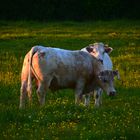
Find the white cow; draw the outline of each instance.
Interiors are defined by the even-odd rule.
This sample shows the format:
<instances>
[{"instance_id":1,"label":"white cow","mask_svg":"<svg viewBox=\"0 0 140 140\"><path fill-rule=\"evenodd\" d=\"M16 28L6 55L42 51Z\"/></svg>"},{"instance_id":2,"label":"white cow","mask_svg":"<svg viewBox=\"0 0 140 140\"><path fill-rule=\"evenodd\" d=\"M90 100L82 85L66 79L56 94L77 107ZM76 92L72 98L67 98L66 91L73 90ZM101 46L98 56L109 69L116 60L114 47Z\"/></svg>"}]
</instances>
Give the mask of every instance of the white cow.
<instances>
[{"instance_id":1,"label":"white cow","mask_svg":"<svg viewBox=\"0 0 140 140\"><path fill-rule=\"evenodd\" d=\"M93 43L95 44L90 44L90 45L80 50L90 53L90 54L95 57L102 62L103 66L103 69L106 70L111 70L113 69L113 65L111 60L108 54L112 52L113 49L111 47L107 47L109 46L102 43ZM94 92L95 102L95 106L98 107L101 103L102 105L102 92L103 92L101 88L97 88ZM88 105L90 100L90 96L86 96L85 101L85 105ZM116 71L116 76L117 74L118 80L120 78L119 73L120 72Z\"/></svg>"},{"instance_id":2,"label":"white cow","mask_svg":"<svg viewBox=\"0 0 140 140\"><path fill-rule=\"evenodd\" d=\"M30 101L32 100L32 79L35 79L37 88L37 93L40 105L44 105L45 101L45 93L49 90L47 89L56 90L66 88L76 89L75 90L75 102L78 103L81 101L83 94L89 93L98 87L100 87L107 92L108 95L112 95L116 92L113 85L114 71L103 71L103 67L100 61L99 61L94 57L88 53L87 52L79 51L74 51L66 50L55 48L39 46L35 46L29 51L25 57L22 70L21 77L21 85L20 104L20 108L24 108L25 106L25 100L27 93Z\"/></svg>"}]
</instances>

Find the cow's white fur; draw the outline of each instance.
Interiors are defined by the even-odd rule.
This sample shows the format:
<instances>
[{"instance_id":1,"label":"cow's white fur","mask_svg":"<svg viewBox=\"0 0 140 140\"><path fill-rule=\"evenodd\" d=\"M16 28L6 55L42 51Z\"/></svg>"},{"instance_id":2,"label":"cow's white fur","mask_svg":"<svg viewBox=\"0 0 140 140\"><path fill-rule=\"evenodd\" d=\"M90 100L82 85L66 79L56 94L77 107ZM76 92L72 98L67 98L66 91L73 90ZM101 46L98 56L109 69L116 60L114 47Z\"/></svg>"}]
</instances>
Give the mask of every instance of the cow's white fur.
<instances>
[{"instance_id":1,"label":"cow's white fur","mask_svg":"<svg viewBox=\"0 0 140 140\"><path fill-rule=\"evenodd\" d=\"M112 70L113 69L113 65L111 60L108 54L106 53L104 53L103 56L103 64L104 70Z\"/></svg>"},{"instance_id":2,"label":"cow's white fur","mask_svg":"<svg viewBox=\"0 0 140 140\"><path fill-rule=\"evenodd\" d=\"M50 89L54 88L54 85L59 87L55 87L57 88L75 88L76 94L76 102L79 102L80 96L84 93L88 93L97 87L102 87L105 91L109 93L115 90L113 86L109 87L110 85L104 83L99 79L98 74L103 70L102 66L98 60L94 58L88 53L86 53L82 51L70 51L56 48L44 47L40 46L36 46L31 49L31 51L25 56L21 77L21 87L20 104L20 108L23 108L25 104L25 97L27 93L27 89L28 90L28 94L30 101L32 96L31 90L32 92L32 78L35 78L37 83L37 88L38 86L37 92L39 99L40 104L43 105L45 102L45 93L50 87ZM56 83L52 84L52 81ZM109 75L107 75L108 77L109 79Z\"/></svg>"}]
</instances>

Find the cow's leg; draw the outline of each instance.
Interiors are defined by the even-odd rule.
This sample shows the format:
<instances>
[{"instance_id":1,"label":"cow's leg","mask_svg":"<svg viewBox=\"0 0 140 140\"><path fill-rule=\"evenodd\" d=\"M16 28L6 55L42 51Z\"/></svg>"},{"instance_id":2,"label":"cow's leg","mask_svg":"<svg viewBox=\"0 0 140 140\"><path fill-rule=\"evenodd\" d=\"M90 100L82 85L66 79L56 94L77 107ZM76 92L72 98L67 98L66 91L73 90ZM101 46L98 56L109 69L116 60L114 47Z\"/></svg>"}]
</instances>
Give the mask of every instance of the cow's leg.
<instances>
[{"instance_id":1,"label":"cow's leg","mask_svg":"<svg viewBox=\"0 0 140 140\"><path fill-rule=\"evenodd\" d=\"M28 92L27 96L28 94L29 104L31 108L32 102L32 91L28 91Z\"/></svg>"},{"instance_id":2,"label":"cow's leg","mask_svg":"<svg viewBox=\"0 0 140 140\"><path fill-rule=\"evenodd\" d=\"M23 81L25 82L22 82L20 92L20 103L19 108L22 109L20 108L25 108L25 101L27 94L27 81Z\"/></svg>"},{"instance_id":3,"label":"cow's leg","mask_svg":"<svg viewBox=\"0 0 140 140\"><path fill-rule=\"evenodd\" d=\"M78 80L75 93L75 104L79 104L82 100L83 91L84 87L84 81L85 80L82 79Z\"/></svg>"},{"instance_id":4,"label":"cow's leg","mask_svg":"<svg viewBox=\"0 0 140 140\"><path fill-rule=\"evenodd\" d=\"M88 106L90 102L90 93L86 95L85 96L85 104L84 102L85 106Z\"/></svg>"},{"instance_id":5,"label":"cow's leg","mask_svg":"<svg viewBox=\"0 0 140 140\"><path fill-rule=\"evenodd\" d=\"M76 92L75 97L75 104L80 104L80 103L82 100L82 95L81 94L77 94Z\"/></svg>"},{"instance_id":6,"label":"cow's leg","mask_svg":"<svg viewBox=\"0 0 140 140\"><path fill-rule=\"evenodd\" d=\"M98 89L94 91L95 105L95 107L99 107L102 103L102 96L101 98L102 94L102 89L98 88Z\"/></svg>"},{"instance_id":7,"label":"cow's leg","mask_svg":"<svg viewBox=\"0 0 140 140\"><path fill-rule=\"evenodd\" d=\"M47 86L43 84L45 83L40 83L38 88L37 91L38 99L41 106L45 104L45 99L46 91L46 87L44 86Z\"/></svg>"},{"instance_id":8,"label":"cow's leg","mask_svg":"<svg viewBox=\"0 0 140 140\"><path fill-rule=\"evenodd\" d=\"M38 87L37 92L39 102L42 107L45 103L45 97L50 85L52 78L53 77L47 77L46 79L41 82L38 83Z\"/></svg>"}]
</instances>

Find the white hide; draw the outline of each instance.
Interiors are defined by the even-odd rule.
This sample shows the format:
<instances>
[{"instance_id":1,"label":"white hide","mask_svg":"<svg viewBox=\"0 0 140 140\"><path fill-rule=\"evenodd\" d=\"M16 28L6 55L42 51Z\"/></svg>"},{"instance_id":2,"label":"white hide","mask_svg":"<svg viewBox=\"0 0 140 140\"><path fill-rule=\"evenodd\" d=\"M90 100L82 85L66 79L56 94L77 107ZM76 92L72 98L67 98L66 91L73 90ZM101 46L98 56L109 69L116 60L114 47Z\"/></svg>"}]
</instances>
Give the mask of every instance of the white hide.
<instances>
[{"instance_id":1,"label":"white hide","mask_svg":"<svg viewBox=\"0 0 140 140\"><path fill-rule=\"evenodd\" d=\"M112 70L113 69L113 65L111 60L108 54L106 53L104 53L103 56L103 64L104 70Z\"/></svg>"},{"instance_id":2,"label":"white hide","mask_svg":"<svg viewBox=\"0 0 140 140\"><path fill-rule=\"evenodd\" d=\"M113 81L111 77L106 84L99 77L100 72L103 71L102 65L97 59L93 57L88 53L87 53L80 51L73 51L56 48L47 47L39 46L35 46L29 51L24 60L21 77L21 87L20 104L20 108L24 108L25 104L25 100L27 92L28 92L29 99L31 102L32 98L32 81L34 78L36 83L37 89L37 93L39 100L41 106L45 103L45 95L48 89L55 90L66 88L70 88L75 89L76 102L78 103L81 99L83 94L87 94L92 91L98 87L102 87L108 94L108 95L114 91L113 87L109 87ZM109 73L103 74L106 74L102 76L105 76L110 77Z\"/></svg>"}]
</instances>

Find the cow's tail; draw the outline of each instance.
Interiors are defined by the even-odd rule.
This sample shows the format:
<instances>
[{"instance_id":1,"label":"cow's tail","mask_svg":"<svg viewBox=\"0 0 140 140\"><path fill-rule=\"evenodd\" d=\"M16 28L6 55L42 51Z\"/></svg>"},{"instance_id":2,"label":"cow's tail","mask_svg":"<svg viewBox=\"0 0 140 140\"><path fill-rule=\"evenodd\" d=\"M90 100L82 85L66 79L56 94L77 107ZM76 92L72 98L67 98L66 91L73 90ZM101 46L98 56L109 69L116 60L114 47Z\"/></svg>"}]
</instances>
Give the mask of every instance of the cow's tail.
<instances>
[{"instance_id":1,"label":"cow's tail","mask_svg":"<svg viewBox=\"0 0 140 140\"><path fill-rule=\"evenodd\" d=\"M32 69L32 60L33 56L38 50L38 46L34 46L36 47L32 47L29 53L29 69L28 73L29 71L28 76L28 83L27 88L29 99L33 97L29 97L32 96L32 72L33 74Z\"/></svg>"}]
</instances>

